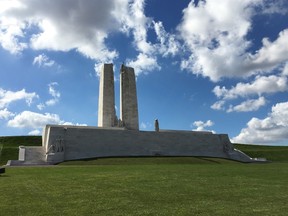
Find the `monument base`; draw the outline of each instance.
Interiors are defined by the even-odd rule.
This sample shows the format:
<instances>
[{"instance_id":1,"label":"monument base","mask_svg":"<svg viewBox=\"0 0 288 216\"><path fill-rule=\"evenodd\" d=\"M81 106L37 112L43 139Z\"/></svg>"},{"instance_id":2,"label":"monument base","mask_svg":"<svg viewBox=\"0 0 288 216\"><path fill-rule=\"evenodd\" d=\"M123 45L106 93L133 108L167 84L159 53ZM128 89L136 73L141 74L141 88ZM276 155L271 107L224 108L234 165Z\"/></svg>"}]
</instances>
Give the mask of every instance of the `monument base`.
<instances>
[{"instance_id":1,"label":"monument base","mask_svg":"<svg viewBox=\"0 0 288 216\"><path fill-rule=\"evenodd\" d=\"M21 154L19 154L19 160L21 160L21 164L30 164L37 165L37 160L41 165L44 162L48 164L56 164L65 161L83 159L107 157L151 156L185 156L212 157L229 159L244 162L253 162L254 160L242 152L234 148L227 134L215 134L208 132L185 131L167 130L160 130L159 132L147 131L127 130L123 128L106 128L96 127L78 126L46 125L43 131L42 144L41 150L28 147L24 153L21 145ZM34 153L41 152L41 159Z\"/></svg>"}]
</instances>

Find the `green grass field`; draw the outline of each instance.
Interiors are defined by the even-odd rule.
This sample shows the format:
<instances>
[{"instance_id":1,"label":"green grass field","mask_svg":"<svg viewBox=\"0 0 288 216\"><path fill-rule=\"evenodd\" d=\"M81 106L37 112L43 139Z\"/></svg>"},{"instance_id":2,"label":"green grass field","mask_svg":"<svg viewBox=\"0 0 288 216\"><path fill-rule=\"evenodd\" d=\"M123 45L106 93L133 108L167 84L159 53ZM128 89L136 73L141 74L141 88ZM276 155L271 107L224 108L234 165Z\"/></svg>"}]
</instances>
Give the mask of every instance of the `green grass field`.
<instances>
[{"instance_id":1,"label":"green grass field","mask_svg":"<svg viewBox=\"0 0 288 216\"><path fill-rule=\"evenodd\" d=\"M107 158L95 160L71 161L56 166L42 167L7 167L4 175L0 176L0 215L107 215L262 215L287 215L288 209L287 201L288 197L288 165L287 160L288 147L242 146L237 147L253 157L265 157L273 161L272 163L256 164L245 164L227 160L211 158L180 157L138 158ZM4 149L17 150L18 146L5 138L1 143ZM31 141L28 136L25 142L41 142L41 138L31 138L39 141ZM20 145L26 145L21 137L17 142L21 141ZM2 149L2 157L7 158L6 154Z\"/></svg>"}]
</instances>

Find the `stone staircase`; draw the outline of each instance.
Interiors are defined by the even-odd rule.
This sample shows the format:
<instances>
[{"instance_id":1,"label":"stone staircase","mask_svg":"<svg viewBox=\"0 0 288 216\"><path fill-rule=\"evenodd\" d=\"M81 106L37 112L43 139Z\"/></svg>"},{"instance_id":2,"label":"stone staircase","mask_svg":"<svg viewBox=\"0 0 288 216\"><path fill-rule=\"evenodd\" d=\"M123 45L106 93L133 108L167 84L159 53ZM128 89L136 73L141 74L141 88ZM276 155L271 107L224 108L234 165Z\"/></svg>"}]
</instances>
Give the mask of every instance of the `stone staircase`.
<instances>
[{"instance_id":1,"label":"stone staircase","mask_svg":"<svg viewBox=\"0 0 288 216\"><path fill-rule=\"evenodd\" d=\"M24 161L22 160L11 160L7 162L7 165L14 166L20 166L39 165L48 165L50 164L46 162L46 156L44 147L40 146L28 146L26 147L25 148L25 157Z\"/></svg>"}]
</instances>

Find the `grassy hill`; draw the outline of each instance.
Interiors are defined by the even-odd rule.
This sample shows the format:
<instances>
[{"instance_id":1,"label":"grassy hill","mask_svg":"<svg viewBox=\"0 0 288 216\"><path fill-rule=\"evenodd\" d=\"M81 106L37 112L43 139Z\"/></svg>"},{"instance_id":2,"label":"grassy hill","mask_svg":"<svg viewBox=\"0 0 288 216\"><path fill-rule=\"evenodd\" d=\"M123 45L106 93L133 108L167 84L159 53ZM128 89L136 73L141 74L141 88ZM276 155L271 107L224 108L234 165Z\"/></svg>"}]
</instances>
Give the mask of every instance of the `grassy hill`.
<instances>
[{"instance_id":1,"label":"grassy hill","mask_svg":"<svg viewBox=\"0 0 288 216\"><path fill-rule=\"evenodd\" d=\"M124 158L115 158L96 160L87 160L71 162L66 162L66 164L75 164L79 163L84 164L123 164L132 163L141 164L145 163L149 164L166 163L202 163L213 162L220 163L227 160L216 159L194 158L168 158L156 158L148 157L146 158L129 158L129 160ZM8 137L0 137L0 155L0 165L4 165L9 160L18 160L18 148L20 145L29 146L41 146L42 140L41 136L12 136ZM252 145L234 144L234 147L244 152L248 155L252 157L262 158L266 158L270 161L277 162L288 162L288 146L268 146Z\"/></svg>"},{"instance_id":2,"label":"grassy hill","mask_svg":"<svg viewBox=\"0 0 288 216\"><path fill-rule=\"evenodd\" d=\"M288 146L272 146L254 145L234 144L234 147L244 152L248 155L253 158L265 158L270 161L275 162L288 162Z\"/></svg>"},{"instance_id":3,"label":"grassy hill","mask_svg":"<svg viewBox=\"0 0 288 216\"><path fill-rule=\"evenodd\" d=\"M40 136L8 136L6 137L0 137L0 165L6 164L8 160L17 160L18 158L18 152L19 146L23 145L26 146L41 146L42 144L42 137Z\"/></svg>"}]
</instances>

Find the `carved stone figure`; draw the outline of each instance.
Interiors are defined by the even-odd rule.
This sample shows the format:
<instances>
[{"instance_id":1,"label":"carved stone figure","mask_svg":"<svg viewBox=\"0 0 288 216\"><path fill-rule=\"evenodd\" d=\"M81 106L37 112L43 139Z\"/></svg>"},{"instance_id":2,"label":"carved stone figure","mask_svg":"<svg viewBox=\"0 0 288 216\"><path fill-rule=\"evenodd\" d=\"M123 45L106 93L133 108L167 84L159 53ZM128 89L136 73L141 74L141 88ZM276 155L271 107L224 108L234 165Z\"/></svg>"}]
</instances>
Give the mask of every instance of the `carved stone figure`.
<instances>
[{"instance_id":1,"label":"carved stone figure","mask_svg":"<svg viewBox=\"0 0 288 216\"><path fill-rule=\"evenodd\" d=\"M158 119L156 119L154 125L155 127L155 131L158 132L159 132L159 123Z\"/></svg>"},{"instance_id":2,"label":"carved stone figure","mask_svg":"<svg viewBox=\"0 0 288 216\"><path fill-rule=\"evenodd\" d=\"M50 145L46 154L54 153L59 152L64 152L64 138L63 140L60 136L59 138L54 140L51 145Z\"/></svg>"}]
</instances>

